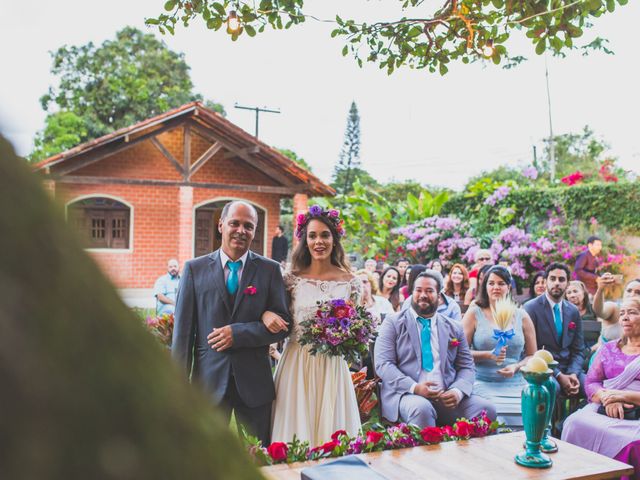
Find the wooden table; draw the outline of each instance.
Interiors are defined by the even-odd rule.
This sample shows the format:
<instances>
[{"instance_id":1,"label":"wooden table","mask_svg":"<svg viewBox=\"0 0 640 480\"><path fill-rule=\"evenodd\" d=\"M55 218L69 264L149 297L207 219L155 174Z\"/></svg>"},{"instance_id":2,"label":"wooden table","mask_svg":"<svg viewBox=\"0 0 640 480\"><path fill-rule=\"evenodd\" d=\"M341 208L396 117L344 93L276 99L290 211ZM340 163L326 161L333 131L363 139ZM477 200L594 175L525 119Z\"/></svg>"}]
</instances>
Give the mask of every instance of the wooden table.
<instances>
[{"instance_id":1,"label":"wooden table","mask_svg":"<svg viewBox=\"0 0 640 480\"><path fill-rule=\"evenodd\" d=\"M559 451L550 455L553 461L552 467L547 469L537 469L527 468L517 465L514 460L514 455L521 450L524 439L524 432L514 432L456 442L447 442L435 445L363 454L358 456L374 469L391 480L413 480L422 479L437 480L468 479L472 480L489 479L493 480L540 479L546 480L569 479L599 480L619 477L633 474L633 468L626 464L592 452L568 443L557 440ZM270 480L299 480L301 470L319 463L319 461L282 464L261 468L263 475ZM335 459L320 460L321 463Z\"/></svg>"}]
</instances>

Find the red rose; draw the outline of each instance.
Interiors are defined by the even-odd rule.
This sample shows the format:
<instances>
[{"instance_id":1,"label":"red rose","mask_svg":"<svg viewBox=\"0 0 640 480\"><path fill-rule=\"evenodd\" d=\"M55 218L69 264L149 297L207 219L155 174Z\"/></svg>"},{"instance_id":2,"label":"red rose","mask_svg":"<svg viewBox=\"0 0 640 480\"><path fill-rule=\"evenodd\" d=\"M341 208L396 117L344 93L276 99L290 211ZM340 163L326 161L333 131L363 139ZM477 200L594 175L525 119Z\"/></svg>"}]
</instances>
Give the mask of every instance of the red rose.
<instances>
[{"instance_id":1,"label":"red rose","mask_svg":"<svg viewBox=\"0 0 640 480\"><path fill-rule=\"evenodd\" d=\"M257 292L257 288L251 285L244 290L244 292L245 294L250 295L255 295Z\"/></svg>"},{"instance_id":2,"label":"red rose","mask_svg":"<svg viewBox=\"0 0 640 480\"><path fill-rule=\"evenodd\" d=\"M447 425L443 427L442 428L443 433L450 437L456 436L455 435L454 428L449 425Z\"/></svg>"},{"instance_id":3,"label":"red rose","mask_svg":"<svg viewBox=\"0 0 640 480\"><path fill-rule=\"evenodd\" d=\"M576 323L572 321L568 324L568 329L571 330L575 330L576 328Z\"/></svg>"},{"instance_id":4,"label":"red rose","mask_svg":"<svg viewBox=\"0 0 640 480\"><path fill-rule=\"evenodd\" d=\"M469 437L473 432L473 424L470 423L465 421L459 421L457 422L456 422L454 427L456 435L456 436L463 437Z\"/></svg>"},{"instance_id":5,"label":"red rose","mask_svg":"<svg viewBox=\"0 0 640 480\"><path fill-rule=\"evenodd\" d=\"M323 453L330 453L339 445L338 441L333 440L331 441L326 443L320 446L319 449L323 451Z\"/></svg>"},{"instance_id":6,"label":"red rose","mask_svg":"<svg viewBox=\"0 0 640 480\"><path fill-rule=\"evenodd\" d=\"M378 432L374 431L368 431L366 435L366 443L371 443L376 444L384 437L383 433Z\"/></svg>"},{"instance_id":7,"label":"red rose","mask_svg":"<svg viewBox=\"0 0 640 480\"><path fill-rule=\"evenodd\" d=\"M350 308L347 306L336 306L338 307L334 307L334 315L338 318L345 318L349 317L350 313Z\"/></svg>"},{"instance_id":8,"label":"red rose","mask_svg":"<svg viewBox=\"0 0 640 480\"><path fill-rule=\"evenodd\" d=\"M456 338L454 336L449 342L449 346L452 348L454 348L460 345L460 341Z\"/></svg>"},{"instance_id":9,"label":"red rose","mask_svg":"<svg viewBox=\"0 0 640 480\"><path fill-rule=\"evenodd\" d=\"M438 427L426 427L420 431L422 438L425 442L432 443L438 443L442 441L444 436L444 433L442 429Z\"/></svg>"},{"instance_id":10,"label":"red rose","mask_svg":"<svg viewBox=\"0 0 640 480\"><path fill-rule=\"evenodd\" d=\"M339 437L343 435L348 436L347 432L344 430L339 430L335 432L331 435L331 437L332 441L339 442Z\"/></svg>"},{"instance_id":11,"label":"red rose","mask_svg":"<svg viewBox=\"0 0 640 480\"><path fill-rule=\"evenodd\" d=\"M275 461L282 461L286 460L287 456L288 448L286 444L282 442L274 442L266 449L270 457Z\"/></svg>"}]
</instances>

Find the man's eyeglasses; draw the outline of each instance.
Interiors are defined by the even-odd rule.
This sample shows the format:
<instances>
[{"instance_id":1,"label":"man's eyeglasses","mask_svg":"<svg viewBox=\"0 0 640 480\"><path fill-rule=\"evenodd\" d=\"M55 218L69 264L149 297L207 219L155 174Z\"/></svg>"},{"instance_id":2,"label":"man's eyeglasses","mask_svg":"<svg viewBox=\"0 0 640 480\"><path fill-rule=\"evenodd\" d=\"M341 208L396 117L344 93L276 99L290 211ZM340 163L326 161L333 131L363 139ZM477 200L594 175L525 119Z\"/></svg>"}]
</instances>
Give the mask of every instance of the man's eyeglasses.
<instances>
[{"instance_id":1,"label":"man's eyeglasses","mask_svg":"<svg viewBox=\"0 0 640 480\"><path fill-rule=\"evenodd\" d=\"M477 259L479 260L477 261L488 261L492 259L489 257L481 257Z\"/></svg>"}]
</instances>

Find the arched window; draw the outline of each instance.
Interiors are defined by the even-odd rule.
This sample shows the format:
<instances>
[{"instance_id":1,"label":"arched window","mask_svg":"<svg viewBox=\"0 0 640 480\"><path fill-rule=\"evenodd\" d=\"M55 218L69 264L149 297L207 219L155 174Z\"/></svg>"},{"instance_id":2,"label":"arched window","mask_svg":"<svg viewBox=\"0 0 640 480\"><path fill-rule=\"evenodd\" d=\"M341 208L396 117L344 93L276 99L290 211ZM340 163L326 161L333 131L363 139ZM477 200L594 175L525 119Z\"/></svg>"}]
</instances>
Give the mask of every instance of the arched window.
<instances>
[{"instance_id":1,"label":"arched window","mask_svg":"<svg viewBox=\"0 0 640 480\"><path fill-rule=\"evenodd\" d=\"M130 240L130 208L123 203L111 198L99 197L92 197L79 200L70 204L67 211L70 225L81 234L86 248L115 249L128 249Z\"/></svg>"}]
</instances>

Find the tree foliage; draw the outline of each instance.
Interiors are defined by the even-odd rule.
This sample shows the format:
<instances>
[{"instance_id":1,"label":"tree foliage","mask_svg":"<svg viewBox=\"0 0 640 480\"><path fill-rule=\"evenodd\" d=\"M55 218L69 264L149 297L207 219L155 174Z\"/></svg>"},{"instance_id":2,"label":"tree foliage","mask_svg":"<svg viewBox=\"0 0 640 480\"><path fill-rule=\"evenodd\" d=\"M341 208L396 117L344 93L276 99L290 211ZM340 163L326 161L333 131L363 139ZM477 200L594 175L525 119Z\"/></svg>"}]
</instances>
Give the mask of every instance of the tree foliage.
<instances>
[{"instance_id":1,"label":"tree foliage","mask_svg":"<svg viewBox=\"0 0 640 480\"><path fill-rule=\"evenodd\" d=\"M340 152L339 159L334 169L332 186L340 193L345 194L352 191L352 185L355 179L355 174L358 173L364 176L365 171L361 169L360 156L360 118L355 100L351 105L348 116L343 145Z\"/></svg>"},{"instance_id":2,"label":"tree foliage","mask_svg":"<svg viewBox=\"0 0 640 480\"><path fill-rule=\"evenodd\" d=\"M297 153L292 150L283 148L278 148L277 150L284 155L295 162L300 166L310 172L312 172L312 167L301 157L299 157Z\"/></svg>"},{"instance_id":3,"label":"tree foliage","mask_svg":"<svg viewBox=\"0 0 640 480\"><path fill-rule=\"evenodd\" d=\"M422 68L445 75L449 63L458 61L466 64L484 58L508 68L522 61L524 57L509 52L509 41L515 32L525 33L538 55L550 50L555 55L564 55L567 50L579 48L585 51L596 49L611 53L606 47L606 41L598 37L580 45L576 42L597 17L626 4L629 0L553 0L549 2L534 0L438 0L437 5L431 7L423 0L386 0L397 7L396 18L380 20L368 23L353 19L344 19L336 14L335 27L330 36L344 39L343 55L351 54L360 66L366 61L375 63L390 74L399 67ZM147 24L158 26L160 31L174 34L177 23L187 26L196 18L201 18L209 29L216 30L226 29L233 40L244 34L253 37L269 27L279 31L305 22L308 17L304 0L261 0L257 2L245 0L168 0L165 4L165 12L154 18L147 19ZM232 10L240 22L240 28L232 31L226 23Z\"/></svg>"},{"instance_id":4,"label":"tree foliage","mask_svg":"<svg viewBox=\"0 0 640 480\"><path fill-rule=\"evenodd\" d=\"M193 86L183 54L171 51L164 43L151 34L144 33L134 27L126 27L115 34L115 39L106 40L98 47L91 42L80 46L63 46L51 54L53 59L51 73L59 79L40 100L44 110L50 113L44 130L38 134L31 159L37 160L89 139L95 138L159 114L194 100L202 100L201 95L193 93ZM213 102L206 102L208 107L224 114L224 107ZM79 124L77 129L71 124Z\"/></svg>"},{"instance_id":5,"label":"tree foliage","mask_svg":"<svg viewBox=\"0 0 640 480\"><path fill-rule=\"evenodd\" d=\"M78 237L66 227L63 211L41 187L40 182L27 165L16 157L8 142L0 137L0 176L3 180L0 201L3 205L20 207L0 209L0 250L7 253L0 264L0 288L3 292L0 326L2 404L6 414L0 418L0 478L16 480L41 479L55 480L82 479L255 479L262 478L217 410L198 387L187 383L186 373L175 366L166 351L124 304L113 287L82 247Z\"/></svg>"}]
</instances>

